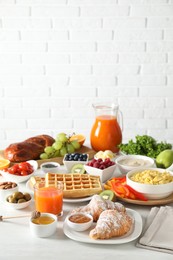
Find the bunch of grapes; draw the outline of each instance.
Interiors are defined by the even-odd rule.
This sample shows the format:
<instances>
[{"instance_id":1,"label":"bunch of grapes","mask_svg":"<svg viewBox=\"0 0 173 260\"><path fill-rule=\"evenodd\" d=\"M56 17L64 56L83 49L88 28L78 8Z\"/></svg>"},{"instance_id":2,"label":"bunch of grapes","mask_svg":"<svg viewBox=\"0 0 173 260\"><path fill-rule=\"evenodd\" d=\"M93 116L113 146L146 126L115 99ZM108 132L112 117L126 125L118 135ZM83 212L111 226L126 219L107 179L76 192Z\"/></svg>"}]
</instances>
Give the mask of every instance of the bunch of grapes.
<instances>
[{"instance_id":1,"label":"bunch of grapes","mask_svg":"<svg viewBox=\"0 0 173 260\"><path fill-rule=\"evenodd\" d=\"M52 146L47 146L44 150L44 154L43 152L40 156L40 159L47 159L57 157L62 157L67 153L73 153L81 147L81 146L77 140L70 141L70 136L64 133L59 133L56 138L54 144L53 142Z\"/></svg>"}]
</instances>

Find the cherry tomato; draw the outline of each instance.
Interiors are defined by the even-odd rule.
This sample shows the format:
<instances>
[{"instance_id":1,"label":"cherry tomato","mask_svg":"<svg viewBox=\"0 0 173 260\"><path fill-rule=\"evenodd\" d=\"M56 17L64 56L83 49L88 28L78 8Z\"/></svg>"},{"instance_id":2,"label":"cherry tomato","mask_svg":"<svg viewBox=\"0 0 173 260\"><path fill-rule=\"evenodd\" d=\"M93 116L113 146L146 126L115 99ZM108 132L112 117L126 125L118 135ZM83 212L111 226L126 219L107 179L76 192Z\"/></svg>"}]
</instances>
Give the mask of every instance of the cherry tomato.
<instances>
[{"instance_id":1,"label":"cherry tomato","mask_svg":"<svg viewBox=\"0 0 173 260\"><path fill-rule=\"evenodd\" d=\"M12 174L17 174L18 173L18 169L19 169L17 164L14 165L8 169L8 172Z\"/></svg>"},{"instance_id":2,"label":"cherry tomato","mask_svg":"<svg viewBox=\"0 0 173 260\"><path fill-rule=\"evenodd\" d=\"M25 176L29 174L27 173L29 172L22 170L20 174L21 176Z\"/></svg>"},{"instance_id":3,"label":"cherry tomato","mask_svg":"<svg viewBox=\"0 0 173 260\"><path fill-rule=\"evenodd\" d=\"M24 162L16 164L11 167L7 169L10 174L18 175L21 176L25 176L31 174L33 171L33 166L31 165L27 162Z\"/></svg>"}]
</instances>

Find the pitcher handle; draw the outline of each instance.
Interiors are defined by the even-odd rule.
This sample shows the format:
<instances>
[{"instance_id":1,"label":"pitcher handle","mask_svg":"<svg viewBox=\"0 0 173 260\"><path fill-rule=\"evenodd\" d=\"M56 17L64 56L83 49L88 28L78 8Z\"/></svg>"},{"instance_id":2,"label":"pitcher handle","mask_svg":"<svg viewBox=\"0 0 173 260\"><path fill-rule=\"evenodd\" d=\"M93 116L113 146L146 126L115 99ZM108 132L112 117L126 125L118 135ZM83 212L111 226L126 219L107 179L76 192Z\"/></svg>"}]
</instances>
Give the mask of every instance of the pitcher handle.
<instances>
[{"instance_id":1,"label":"pitcher handle","mask_svg":"<svg viewBox=\"0 0 173 260\"><path fill-rule=\"evenodd\" d=\"M122 133L123 131L123 115L121 111L119 109L118 114L118 120Z\"/></svg>"}]
</instances>

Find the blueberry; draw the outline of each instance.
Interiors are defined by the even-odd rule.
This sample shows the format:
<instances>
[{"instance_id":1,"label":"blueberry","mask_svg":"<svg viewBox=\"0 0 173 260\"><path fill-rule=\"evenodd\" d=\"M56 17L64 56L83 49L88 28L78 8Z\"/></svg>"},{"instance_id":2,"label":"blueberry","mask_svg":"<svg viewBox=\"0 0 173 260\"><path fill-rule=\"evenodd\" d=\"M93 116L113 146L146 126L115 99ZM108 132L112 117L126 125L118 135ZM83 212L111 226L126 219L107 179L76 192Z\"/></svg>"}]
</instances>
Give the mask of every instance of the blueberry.
<instances>
[{"instance_id":1,"label":"blueberry","mask_svg":"<svg viewBox=\"0 0 173 260\"><path fill-rule=\"evenodd\" d=\"M86 162L87 159L87 154L84 154L83 157Z\"/></svg>"},{"instance_id":2,"label":"blueberry","mask_svg":"<svg viewBox=\"0 0 173 260\"><path fill-rule=\"evenodd\" d=\"M78 161L79 158L78 155L75 155L74 158L75 161Z\"/></svg>"},{"instance_id":3,"label":"blueberry","mask_svg":"<svg viewBox=\"0 0 173 260\"><path fill-rule=\"evenodd\" d=\"M68 162L69 158L69 156L68 153L65 157L65 161L66 159Z\"/></svg>"}]
</instances>

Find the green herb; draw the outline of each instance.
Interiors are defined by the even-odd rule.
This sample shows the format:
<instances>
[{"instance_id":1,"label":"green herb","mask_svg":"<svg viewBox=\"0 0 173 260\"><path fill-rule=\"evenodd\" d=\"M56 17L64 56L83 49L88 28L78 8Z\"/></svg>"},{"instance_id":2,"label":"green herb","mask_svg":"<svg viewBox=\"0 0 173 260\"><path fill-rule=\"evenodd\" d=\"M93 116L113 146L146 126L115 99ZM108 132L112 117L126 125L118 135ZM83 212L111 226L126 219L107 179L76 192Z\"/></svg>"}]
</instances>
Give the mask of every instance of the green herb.
<instances>
[{"instance_id":1,"label":"green herb","mask_svg":"<svg viewBox=\"0 0 173 260\"><path fill-rule=\"evenodd\" d=\"M171 147L173 146L169 143L163 142L158 142L152 137L147 135L143 135L143 136L138 135L134 138L137 140L133 141L131 138L128 143L119 145L120 151L121 151L127 154L133 154L149 156L149 157L156 158L158 154L164 150L173 148Z\"/></svg>"}]
</instances>

